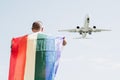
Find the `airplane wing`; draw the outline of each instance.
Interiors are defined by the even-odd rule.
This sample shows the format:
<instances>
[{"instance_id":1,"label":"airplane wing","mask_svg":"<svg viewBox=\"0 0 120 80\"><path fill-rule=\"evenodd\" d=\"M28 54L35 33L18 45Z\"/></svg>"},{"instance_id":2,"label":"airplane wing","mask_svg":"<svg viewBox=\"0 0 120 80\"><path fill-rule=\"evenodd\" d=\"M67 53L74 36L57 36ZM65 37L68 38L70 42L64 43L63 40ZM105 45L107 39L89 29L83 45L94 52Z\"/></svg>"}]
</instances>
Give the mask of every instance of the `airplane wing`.
<instances>
[{"instance_id":1,"label":"airplane wing","mask_svg":"<svg viewBox=\"0 0 120 80\"><path fill-rule=\"evenodd\" d=\"M68 29L64 30L57 30L60 32L77 32L77 30L75 29Z\"/></svg>"},{"instance_id":2,"label":"airplane wing","mask_svg":"<svg viewBox=\"0 0 120 80\"><path fill-rule=\"evenodd\" d=\"M106 31L112 31L108 29L93 29L93 32L97 32Z\"/></svg>"}]
</instances>

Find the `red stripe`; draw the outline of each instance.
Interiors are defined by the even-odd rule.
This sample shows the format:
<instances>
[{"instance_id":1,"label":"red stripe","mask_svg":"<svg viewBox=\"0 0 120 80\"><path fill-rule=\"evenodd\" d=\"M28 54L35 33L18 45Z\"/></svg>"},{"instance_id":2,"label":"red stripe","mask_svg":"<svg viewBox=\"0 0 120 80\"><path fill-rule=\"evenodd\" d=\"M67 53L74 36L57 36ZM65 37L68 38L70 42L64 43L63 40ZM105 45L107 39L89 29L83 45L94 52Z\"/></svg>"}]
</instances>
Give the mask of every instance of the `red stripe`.
<instances>
[{"instance_id":1,"label":"red stripe","mask_svg":"<svg viewBox=\"0 0 120 80\"><path fill-rule=\"evenodd\" d=\"M10 63L9 78L9 80L24 80L24 71L25 67L26 53L27 39L27 35L25 36L13 39L12 42L11 52Z\"/></svg>"},{"instance_id":2,"label":"red stripe","mask_svg":"<svg viewBox=\"0 0 120 80\"><path fill-rule=\"evenodd\" d=\"M17 38L13 38L12 40L11 47L11 53L10 62L9 75L8 80L14 80L14 75L16 63L16 61L18 50L18 43L20 42L21 38L21 37Z\"/></svg>"}]
</instances>

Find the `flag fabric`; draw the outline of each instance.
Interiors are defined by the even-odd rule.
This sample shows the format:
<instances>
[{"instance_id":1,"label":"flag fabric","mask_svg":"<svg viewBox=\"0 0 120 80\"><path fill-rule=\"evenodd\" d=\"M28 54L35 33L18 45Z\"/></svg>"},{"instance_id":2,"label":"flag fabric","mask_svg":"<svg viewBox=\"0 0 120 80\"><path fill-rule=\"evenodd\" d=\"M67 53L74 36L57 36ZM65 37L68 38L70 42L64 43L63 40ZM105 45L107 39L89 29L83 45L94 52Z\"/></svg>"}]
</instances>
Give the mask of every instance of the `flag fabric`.
<instances>
[{"instance_id":1,"label":"flag fabric","mask_svg":"<svg viewBox=\"0 0 120 80\"><path fill-rule=\"evenodd\" d=\"M28 35L27 35L20 37L14 38L12 39L11 50L10 62L9 75L8 80L54 80L57 70L59 64L59 60L61 52L61 50L63 39L62 37L57 37L49 36L45 34L41 33L37 32L39 33L35 33Z\"/></svg>"}]
</instances>

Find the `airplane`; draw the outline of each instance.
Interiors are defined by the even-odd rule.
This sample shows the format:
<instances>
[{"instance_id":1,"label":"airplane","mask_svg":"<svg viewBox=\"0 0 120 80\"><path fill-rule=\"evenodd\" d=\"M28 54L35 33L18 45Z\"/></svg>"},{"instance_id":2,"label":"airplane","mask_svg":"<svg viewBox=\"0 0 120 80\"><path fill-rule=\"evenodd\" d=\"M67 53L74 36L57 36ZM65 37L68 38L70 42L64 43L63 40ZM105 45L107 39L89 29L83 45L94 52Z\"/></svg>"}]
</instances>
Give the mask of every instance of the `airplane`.
<instances>
[{"instance_id":1,"label":"airplane","mask_svg":"<svg viewBox=\"0 0 120 80\"><path fill-rule=\"evenodd\" d=\"M112 31L108 29L97 29L96 26L93 26L93 28L89 27L90 19L91 18L87 15L86 14L85 23L84 21L84 26L80 28L81 27L77 26L76 29L72 29L62 30L57 30L60 32L64 32L62 31L69 32L77 32L81 35L83 36L80 38L86 38L87 32L90 36L92 33L92 32L96 32L107 31Z\"/></svg>"}]
</instances>

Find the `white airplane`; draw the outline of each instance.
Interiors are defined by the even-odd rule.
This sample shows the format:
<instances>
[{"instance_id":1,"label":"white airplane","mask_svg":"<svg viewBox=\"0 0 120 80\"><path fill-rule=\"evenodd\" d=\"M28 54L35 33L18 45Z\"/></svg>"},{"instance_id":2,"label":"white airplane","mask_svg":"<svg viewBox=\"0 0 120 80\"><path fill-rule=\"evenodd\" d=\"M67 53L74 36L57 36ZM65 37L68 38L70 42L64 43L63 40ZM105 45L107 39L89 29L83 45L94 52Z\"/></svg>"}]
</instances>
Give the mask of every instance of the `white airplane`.
<instances>
[{"instance_id":1,"label":"white airplane","mask_svg":"<svg viewBox=\"0 0 120 80\"><path fill-rule=\"evenodd\" d=\"M89 27L90 19L88 15L87 15L85 19L85 21L84 26L80 28L81 27L77 26L76 29L72 29L62 30L58 30L59 32L63 31L70 32L78 32L81 36L82 34L82 38L86 38L87 33L91 35L93 31L94 32L98 32L105 31L110 31L112 30L104 29L97 29L96 26L93 26L93 28Z\"/></svg>"}]
</instances>

